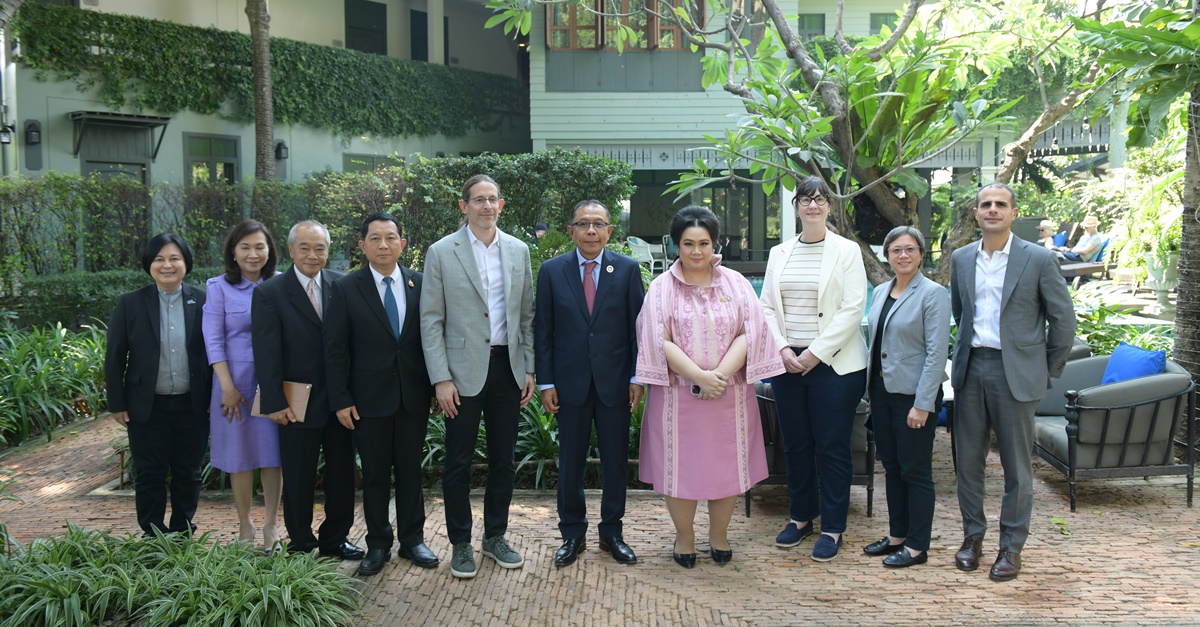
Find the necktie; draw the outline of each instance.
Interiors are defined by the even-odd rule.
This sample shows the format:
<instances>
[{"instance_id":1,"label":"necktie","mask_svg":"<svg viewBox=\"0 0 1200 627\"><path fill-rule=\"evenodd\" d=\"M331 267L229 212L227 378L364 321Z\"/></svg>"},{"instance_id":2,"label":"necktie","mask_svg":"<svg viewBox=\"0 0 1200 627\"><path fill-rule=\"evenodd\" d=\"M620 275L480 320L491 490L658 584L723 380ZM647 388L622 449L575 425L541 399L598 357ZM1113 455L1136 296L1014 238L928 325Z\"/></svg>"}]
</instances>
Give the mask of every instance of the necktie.
<instances>
[{"instance_id":1,"label":"necktie","mask_svg":"<svg viewBox=\"0 0 1200 627\"><path fill-rule=\"evenodd\" d=\"M316 294L315 289L316 279L310 279L306 290L308 298L313 306L318 318L323 318L321 306Z\"/></svg>"},{"instance_id":2,"label":"necktie","mask_svg":"<svg viewBox=\"0 0 1200 627\"><path fill-rule=\"evenodd\" d=\"M385 277L384 307L395 338L398 339L400 334L399 321L399 314L397 302L391 288L393 281L393 277Z\"/></svg>"},{"instance_id":3,"label":"necktie","mask_svg":"<svg viewBox=\"0 0 1200 627\"><path fill-rule=\"evenodd\" d=\"M598 265L598 261L585 261L584 264L583 290L589 315L593 314L596 291L596 286L593 277L593 269Z\"/></svg>"}]
</instances>

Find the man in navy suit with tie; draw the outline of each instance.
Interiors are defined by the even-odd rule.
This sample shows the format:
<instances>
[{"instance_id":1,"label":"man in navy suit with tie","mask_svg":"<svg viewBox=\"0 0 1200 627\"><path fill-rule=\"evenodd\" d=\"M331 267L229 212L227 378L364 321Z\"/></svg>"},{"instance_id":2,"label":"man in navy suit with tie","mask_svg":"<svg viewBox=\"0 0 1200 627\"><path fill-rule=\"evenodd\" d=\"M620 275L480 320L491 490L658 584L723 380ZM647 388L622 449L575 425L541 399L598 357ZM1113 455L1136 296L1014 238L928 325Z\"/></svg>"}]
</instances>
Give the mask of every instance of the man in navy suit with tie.
<instances>
[{"instance_id":1,"label":"man in navy suit with tie","mask_svg":"<svg viewBox=\"0 0 1200 627\"><path fill-rule=\"evenodd\" d=\"M339 422L351 431L362 463L364 516L367 528L367 552L359 568L359 575L375 575L389 559L394 537L400 541L399 556L427 569L438 566L438 558L423 542L425 517L420 466L433 394L423 355L419 317L422 275L397 264L407 242L402 238L399 221L388 212L369 215L362 224L359 246L369 264L333 283L325 319L325 341L330 402ZM395 483L396 529L389 522L389 504L392 479Z\"/></svg>"},{"instance_id":2,"label":"man in navy suit with tie","mask_svg":"<svg viewBox=\"0 0 1200 627\"><path fill-rule=\"evenodd\" d=\"M598 526L600 547L621 563L636 563L636 555L623 539L622 522L626 500L626 479L631 411L641 400L645 389L633 379L637 355L636 322L645 295L638 262L604 248L613 230L608 209L597 200L585 200L575 205L568 231L577 248L542 264L538 276L534 323L536 370L543 406L558 417L560 452L558 495L559 527L564 543L556 553L555 564L560 567L573 563L585 546L587 524L583 477L593 422L596 426L602 470L601 522Z\"/></svg>"}]
</instances>

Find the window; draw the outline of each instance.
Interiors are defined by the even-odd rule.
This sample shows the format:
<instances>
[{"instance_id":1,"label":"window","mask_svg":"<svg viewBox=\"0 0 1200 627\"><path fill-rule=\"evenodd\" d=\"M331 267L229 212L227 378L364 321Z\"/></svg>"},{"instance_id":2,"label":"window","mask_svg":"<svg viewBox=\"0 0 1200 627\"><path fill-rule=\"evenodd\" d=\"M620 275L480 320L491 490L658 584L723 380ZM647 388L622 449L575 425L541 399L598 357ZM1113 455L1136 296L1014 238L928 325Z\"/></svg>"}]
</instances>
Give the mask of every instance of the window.
<instances>
[{"instance_id":1,"label":"window","mask_svg":"<svg viewBox=\"0 0 1200 627\"><path fill-rule=\"evenodd\" d=\"M234 183L238 180L239 164L239 139L235 137L191 134L185 134L184 139L186 148L185 159L188 184L200 184L221 182Z\"/></svg>"},{"instance_id":2,"label":"window","mask_svg":"<svg viewBox=\"0 0 1200 627\"><path fill-rule=\"evenodd\" d=\"M873 35L879 34L884 26L894 28L898 19L898 15L894 13L870 13L870 34Z\"/></svg>"},{"instance_id":3,"label":"window","mask_svg":"<svg viewBox=\"0 0 1200 627\"><path fill-rule=\"evenodd\" d=\"M818 36L823 36L825 33L825 14L799 14L797 33L804 41L808 41Z\"/></svg>"},{"instance_id":4,"label":"window","mask_svg":"<svg viewBox=\"0 0 1200 627\"><path fill-rule=\"evenodd\" d=\"M344 0L346 38L344 46L348 49L383 55L387 55L387 4L366 0Z\"/></svg>"},{"instance_id":5,"label":"window","mask_svg":"<svg viewBox=\"0 0 1200 627\"><path fill-rule=\"evenodd\" d=\"M372 172L382 168L403 165L404 159L398 156L372 155L343 153L343 172Z\"/></svg>"},{"instance_id":6,"label":"window","mask_svg":"<svg viewBox=\"0 0 1200 627\"><path fill-rule=\"evenodd\" d=\"M594 0L595 11L590 10L573 3L556 3L547 5L547 43L551 50L616 50L618 26L625 25L634 31L634 37L624 45L626 50L685 50L686 45L679 28L669 19L661 19L644 11L647 0ZM703 5L689 0L672 0L675 6L686 7L693 12L693 19L701 23ZM600 11L614 16L600 18Z\"/></svg>"}]
</instances>

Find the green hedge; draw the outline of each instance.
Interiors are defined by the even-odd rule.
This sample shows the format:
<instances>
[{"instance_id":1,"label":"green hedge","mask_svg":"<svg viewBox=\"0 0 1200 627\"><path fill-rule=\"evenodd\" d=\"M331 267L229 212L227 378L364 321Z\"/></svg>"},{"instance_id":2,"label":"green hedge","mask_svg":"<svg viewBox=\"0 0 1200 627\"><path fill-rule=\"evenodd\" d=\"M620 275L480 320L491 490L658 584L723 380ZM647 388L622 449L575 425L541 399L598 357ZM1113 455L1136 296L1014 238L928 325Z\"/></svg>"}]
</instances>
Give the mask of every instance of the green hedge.
<instances>
[{"instance_id":1,"label":"green hedge","mask_svg":"<svg viewBox=\"0 0 1200 627\"><path fill-rule=\"evenodd\" d=\"M20 46L20 61L37 71L39 78L75 82L82 92L98 87L100 99L115 111L128 107L170 115L186 109L203 114L220 114L230 102L234 119L248 122L254 119L250 36L245 34L110 13L26 1L10 24ZM300 124L349 136L372 134L388 137L461 136L472 130L494 131L507 113L528 114L528 91L522 83L515 78L277 38L271 38L273 113L277 124Z\"/></svg>"}]
</instances>

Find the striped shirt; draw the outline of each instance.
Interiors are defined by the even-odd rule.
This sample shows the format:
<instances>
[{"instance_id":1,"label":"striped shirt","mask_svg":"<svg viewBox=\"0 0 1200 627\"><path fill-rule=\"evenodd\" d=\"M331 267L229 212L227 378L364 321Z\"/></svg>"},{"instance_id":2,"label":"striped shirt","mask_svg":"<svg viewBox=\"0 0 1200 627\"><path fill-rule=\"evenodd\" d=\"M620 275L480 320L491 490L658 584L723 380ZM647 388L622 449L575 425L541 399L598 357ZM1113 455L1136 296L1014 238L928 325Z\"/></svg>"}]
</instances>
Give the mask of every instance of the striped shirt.
<instances>
[{"instance_id":1,"label":"striped shirt","mask_svg":"<svg viewBox=\"0 0 1200 627\"><path fill-rule=\"evenodd\" d=\"M779 280L779 288L782 298L785 330L788 344L794 347L808 347L818 337L818 293L821 263L825 244L825 240L813 243L798 242L783 267Z\"/></svg>"}]
</instances>

